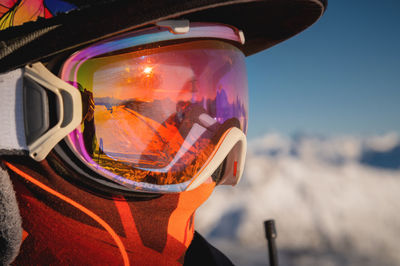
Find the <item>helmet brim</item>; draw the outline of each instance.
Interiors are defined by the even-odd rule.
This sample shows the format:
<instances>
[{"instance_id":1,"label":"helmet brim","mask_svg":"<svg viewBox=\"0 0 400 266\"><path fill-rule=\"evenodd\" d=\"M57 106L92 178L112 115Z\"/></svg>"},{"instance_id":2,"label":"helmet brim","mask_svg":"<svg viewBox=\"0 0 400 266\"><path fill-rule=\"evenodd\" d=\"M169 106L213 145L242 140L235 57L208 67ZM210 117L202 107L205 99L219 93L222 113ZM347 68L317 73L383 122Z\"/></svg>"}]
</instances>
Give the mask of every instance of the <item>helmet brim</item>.
<instances>
[{"instance_id":1,"label":"helmet brim","mask_svg":"<svg viewBox=\"0 0 400 266\"><path fill-rule=\"evenodd\" d=\"M2 40L0 47L0 73L4 72L38 61L44 61L53 56L63 52L72 51L80 47L119 33L140 28L162 20L178 18L184 18L193 21L219 22L232 25L244 31L246 40L243 50L246 55L250 55L266 49L291 37L304 30L320 18L326 8L327 0L278 0L250 1L242 0L226 1L222 0L190 1L169 0L147 1L131 1L117 0L115 1L103 1L90 6L82 6L76 10L47 19L42 19L0 31L0 40Z\"/></svg>"}]
</instances>

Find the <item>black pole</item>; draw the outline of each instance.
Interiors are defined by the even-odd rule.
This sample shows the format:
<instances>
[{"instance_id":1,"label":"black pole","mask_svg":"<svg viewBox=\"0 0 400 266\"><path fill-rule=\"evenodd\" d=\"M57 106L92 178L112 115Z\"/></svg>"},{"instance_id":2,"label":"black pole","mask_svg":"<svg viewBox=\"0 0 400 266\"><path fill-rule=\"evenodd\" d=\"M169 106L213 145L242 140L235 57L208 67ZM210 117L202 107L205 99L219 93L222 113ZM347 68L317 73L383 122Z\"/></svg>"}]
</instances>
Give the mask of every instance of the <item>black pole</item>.
<instances>
[{"instance_id":1,"label":"black pole","mask_svg":"<svg viewBox=\"0 0 400 266\"><path fill-rule=\"evenodd\" d=\"M272 266L278 266L278 257L275 240L277 238L277 234L275 226L275 221L273 220L266 220L268 221L264 221L265 234L267 239L268 245L269 261L269 265Z\"/></svg>"}]
</instances>

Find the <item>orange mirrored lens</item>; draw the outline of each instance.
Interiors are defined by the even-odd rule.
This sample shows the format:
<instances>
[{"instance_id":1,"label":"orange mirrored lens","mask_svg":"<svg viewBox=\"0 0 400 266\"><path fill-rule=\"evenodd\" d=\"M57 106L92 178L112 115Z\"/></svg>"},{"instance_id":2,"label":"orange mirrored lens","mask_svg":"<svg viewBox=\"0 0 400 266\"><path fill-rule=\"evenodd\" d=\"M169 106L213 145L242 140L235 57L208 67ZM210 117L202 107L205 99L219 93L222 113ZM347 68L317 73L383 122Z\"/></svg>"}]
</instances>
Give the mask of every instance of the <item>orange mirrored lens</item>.
<instances>
[{"instance_id":1,"label":"orange mirrored lens","mask_svg":"<svg viewBox=\"0 0 400 266\"><path fill-rule=\"evenodd\" d=\"M84 120L80 128L71 134L69 139L73 147L89 162L96 167L128 180L158 185L172 185L187 182L196 174L208 159L226 128L236 126L246 132L247 122L247 84L243 53L233 45L218 40L198 40L183 43L132 51L126 50L120 53L110 53L91 58L81 63L75 75L68 77L73 84L79 84L84 100Z\"/></svg>"}]
</instances>

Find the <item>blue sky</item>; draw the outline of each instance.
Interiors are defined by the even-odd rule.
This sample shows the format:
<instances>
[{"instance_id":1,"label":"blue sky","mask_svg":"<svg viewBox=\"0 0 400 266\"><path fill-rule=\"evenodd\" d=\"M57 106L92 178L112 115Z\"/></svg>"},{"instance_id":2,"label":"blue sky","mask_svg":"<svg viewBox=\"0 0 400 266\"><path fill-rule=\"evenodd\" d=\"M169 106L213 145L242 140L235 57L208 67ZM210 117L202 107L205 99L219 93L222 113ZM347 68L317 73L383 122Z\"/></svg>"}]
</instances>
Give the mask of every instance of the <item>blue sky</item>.
<instances>
[{"instance_id":1,"label":"blue sky","mask_svg":"<svg viewBox=\"0 0 400 266\"><path fill-rule=\"evenodd\" d=\"M400 132L400 14L400 1L396 0L370 1L357 1L331 0L326 13L317 23L300 34L283 43L248 58L247 62L250 92L250 115L248 137L252 138L274 131L289 134L301 132L310 134L333 135L342 134L371 135L389 132Z\"/></svg>"}]
</instances>

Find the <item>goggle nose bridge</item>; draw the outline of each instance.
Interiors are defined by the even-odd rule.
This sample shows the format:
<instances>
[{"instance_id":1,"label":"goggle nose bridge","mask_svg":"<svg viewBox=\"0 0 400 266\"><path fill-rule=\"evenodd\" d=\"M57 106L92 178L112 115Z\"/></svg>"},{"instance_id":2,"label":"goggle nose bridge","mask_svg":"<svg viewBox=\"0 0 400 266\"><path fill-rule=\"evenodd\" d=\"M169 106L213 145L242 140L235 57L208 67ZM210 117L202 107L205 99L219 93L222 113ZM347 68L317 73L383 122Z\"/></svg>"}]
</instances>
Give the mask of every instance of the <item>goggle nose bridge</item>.
<instances>
[{"instance_id":1,"label":"goggle nose bridge","mask_svg":"<svg viewBox=\"0 0 400 266\"><path fill-rule=\"evenodd\" d=\"M219 184L230 185L236 185L239 181L243 173L247 146L247 142L245 134L238 128L232 126L224 135L221 139L218 146L203 167L188 186L186 190L193 190L199 186L207 179L211 177L214 172L223 162L226 159L225 171Z\"/></svg>"},{"instance_id":2,"label":"goggle nose bridge","mask_svg":"<svg viewBox=\"0 0 400 266\"><path fill-rule=\"evenodd\" d=\"M240 138L236 144L233 147L229 153L226 158L226 164L224 168L224 172L222 177L219 183L221 185L229 185L234 186L238 184L243 174L244 168L245 159L247 147L247 143L246 138Z\"/></svg>"}]
</instances>

